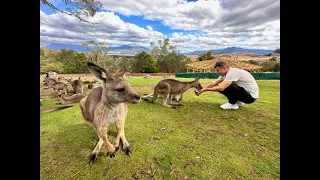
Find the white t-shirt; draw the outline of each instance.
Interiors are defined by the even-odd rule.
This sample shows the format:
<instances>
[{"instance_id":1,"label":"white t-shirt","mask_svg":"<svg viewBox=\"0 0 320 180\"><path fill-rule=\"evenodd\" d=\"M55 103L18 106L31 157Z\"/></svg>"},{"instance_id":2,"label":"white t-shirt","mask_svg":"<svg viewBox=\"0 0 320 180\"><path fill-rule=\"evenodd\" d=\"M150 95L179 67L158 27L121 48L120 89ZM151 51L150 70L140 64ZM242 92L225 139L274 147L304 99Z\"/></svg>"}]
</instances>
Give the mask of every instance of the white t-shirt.
<instances>
[{"instance_id":1,"label":"white t-shirt","mask_svg":"<svg viewBox=\"0 0 320 180\"><path fill-rule=\"evenodd\" d=\"M247 71L237 68L230 68L225 76L219 76L218 79L222 80L231 81L247 90L253 98L258 98L259 96L259 89L257 84L253 76Z\"/></svg>"}]
</instances>

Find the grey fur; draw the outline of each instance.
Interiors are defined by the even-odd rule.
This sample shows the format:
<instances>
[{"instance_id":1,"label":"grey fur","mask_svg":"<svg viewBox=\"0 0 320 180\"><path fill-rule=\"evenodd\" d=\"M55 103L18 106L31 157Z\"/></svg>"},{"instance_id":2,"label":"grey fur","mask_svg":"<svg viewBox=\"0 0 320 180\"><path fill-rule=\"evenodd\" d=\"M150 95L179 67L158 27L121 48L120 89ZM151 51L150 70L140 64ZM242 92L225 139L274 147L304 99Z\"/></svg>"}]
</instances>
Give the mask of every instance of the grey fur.
<instances>
[{"instance_id":1,"label":"grey fur","mask_svg":"<svg viewBox=\"0 0 320 180\"><path fill-rule=\"evenodd\" d=\"M172 101L172 97L178 98L177 97L179 94L180 96L177 100L178 102L181 101L183 93L189 89L193 87L199 90L202 89L201 83L197 80L201 79L199 77L191 81L187 82L183 82L173 79L166 79L162 80L155 86L154 91L153 93L146 96L143 96L142 99L147 101L148 102L152 103L156 100L159 95L163 97L163 101L162 105L168 107L174 107L171 105L181 105L179 104L173 104Z\"/></svg>"},{"instance_id":2,"label":"grey fur","mask_svg":"<svg viewBox=\"0 0 320 180\"><path fill-rule=\"evenodd\" d=\"M92 126L99 137L99 140L89 157L90 157L89 164L93 163L97 157L100 151L102 145L105 143L107 150L107 156L114 157L116 152L119 147L120 139L121 139L123 146L124 151L130 156L130 146L125 137L124 128L125 120L128 110L127 103L138 103L140 100L140 96L133 90L128 82L123 79L123 77L126 70L124 66L113 75L106 70L88 61L88 65L90 72L102 81L102 86L93 89L89 95L83 98L80 102L80 106L83 118ZM115 124L117 131L117 135L113 144L110 143L107 137L108 127L111 124Z\"/></svg>"}]
</instances>

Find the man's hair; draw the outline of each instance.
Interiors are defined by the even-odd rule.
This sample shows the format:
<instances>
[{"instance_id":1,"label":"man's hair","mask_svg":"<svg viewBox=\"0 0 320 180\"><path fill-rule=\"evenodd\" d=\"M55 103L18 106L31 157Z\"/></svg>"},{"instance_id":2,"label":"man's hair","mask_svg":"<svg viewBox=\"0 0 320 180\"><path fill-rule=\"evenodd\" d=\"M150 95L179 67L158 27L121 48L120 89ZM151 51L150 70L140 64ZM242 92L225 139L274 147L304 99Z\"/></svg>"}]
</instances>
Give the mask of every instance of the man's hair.
<instances>
[{"instance_id":1,"label":"man's hair","mask_svg":"<svg viewBox=\"0 0 320 180\"><path fill-rule=\"evenodd\" d=\"M217 61L214 66L214 68L219 67L225 66L226 68L228 66L226 62L222 61Z\"/></svg>"}]
</instances>

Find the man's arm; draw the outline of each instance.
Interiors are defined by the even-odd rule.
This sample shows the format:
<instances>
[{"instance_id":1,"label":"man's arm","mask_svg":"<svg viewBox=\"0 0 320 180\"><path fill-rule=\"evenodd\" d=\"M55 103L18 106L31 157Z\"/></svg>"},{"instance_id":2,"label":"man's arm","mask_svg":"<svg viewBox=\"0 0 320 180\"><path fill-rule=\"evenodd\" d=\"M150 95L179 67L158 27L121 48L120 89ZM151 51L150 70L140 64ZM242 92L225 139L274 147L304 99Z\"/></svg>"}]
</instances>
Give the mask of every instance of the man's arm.
<instances>
[{"instance_id":1,"label":"man's arm","mask_svg":"<svg viewBox=\"0 0 320 180\"><path fill-rule=\"evenodd\" d=\"M209 88L213 87L217 85L221 82L223 81L219 79L218 79L214 81L213 82L206 85L203 89L208 88Z\"/></svg>"},{"instance_id":2,"label":"man's arm","mask_svg":"<svg viewBox=\"0 0 320 180\"><path fill-rule=\"evenodd\" d=\"M206 91L222 91L226 88L232 84L232 81L227 81L217 80L209 84L202 89L198 91L198 94L200 94ZM222 82L219 86L215 86L220 83L221 81Z\"/></svg>"}]
</instances>

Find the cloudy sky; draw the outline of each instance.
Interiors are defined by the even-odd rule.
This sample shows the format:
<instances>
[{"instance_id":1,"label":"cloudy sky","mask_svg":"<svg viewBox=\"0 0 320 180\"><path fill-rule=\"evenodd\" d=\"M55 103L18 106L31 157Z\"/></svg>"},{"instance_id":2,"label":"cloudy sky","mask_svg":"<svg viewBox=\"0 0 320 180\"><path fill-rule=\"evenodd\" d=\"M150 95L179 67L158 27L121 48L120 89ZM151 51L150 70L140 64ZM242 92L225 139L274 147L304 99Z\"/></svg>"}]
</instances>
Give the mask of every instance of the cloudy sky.
<instances>
[{"instance_id":1,"label":"cloudy sky","mask_svg":"<svg viewBox=\"0 0 320 180\"><path fill-rule=\"evenodd\" d=\"M130 45L141 46L151 48L150 43L169 37L170 43L178 48L181 53L202 50L219 49L229 47L234 47L275 50L276 48L280 48L280 0L181 0L100 0L104 8L93 17L88 20L99 24L92 24L81 22L70 16L59 13L44 5L40 5L40 47L53 43L82 44L88 40L93 40L106 43L107 47L125 45ZM65 7L61 0L48 0L53 4L62 9Z\"/></svg>"}]
</instances>

